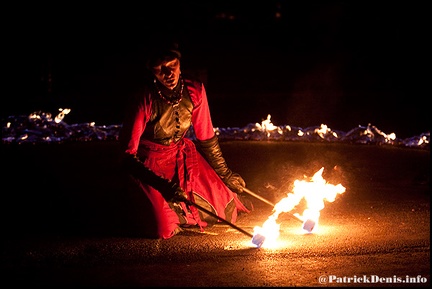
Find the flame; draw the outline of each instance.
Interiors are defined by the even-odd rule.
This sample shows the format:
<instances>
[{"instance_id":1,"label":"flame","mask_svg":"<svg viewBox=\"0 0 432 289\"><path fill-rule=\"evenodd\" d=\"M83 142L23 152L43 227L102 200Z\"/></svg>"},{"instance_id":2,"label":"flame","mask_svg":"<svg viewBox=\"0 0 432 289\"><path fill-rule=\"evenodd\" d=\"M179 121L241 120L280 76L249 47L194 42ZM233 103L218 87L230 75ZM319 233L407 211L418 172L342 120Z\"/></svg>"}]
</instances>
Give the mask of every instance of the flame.
<instances>
[{"instance_id":1,"label":"flame","mask_svg":"<svg viewBox=\"0 0 432 289\"><path fill-rule=\"evenodd\" d=\"M270 135L270 132L280 128L276 127L278 126L273 125L273 124L270 119L271 119L271 115L269 114L268 113L267 119L262 121L261 125L258 123L255 124L256 128L259 130L267 133L267 137L271 136Z\"/></svg>"},{"instance_id":2,"label":"flame","mask_svg":"<svg viewBox=\"0 0 432 289\"><path fill-rule=\"evenodd\" d=\"M345 187L340 184L334 185L327 183L322 174L324 167L323 167L314 174L310 181L304 180L295 180L294 183L293 191L275 205L273 209L273 213L264 223L262 227L256 226L254 229L254 235L259 234L265 236L264 247L269 248L277 246L277 240L280 234L280 224L276 223L280 214L288 212L294 209L303 198L306 202L306 208L302 215L298 214L292 214L301 221L304 222L308 220L315 222L315 225L312 230L316 231L320 214L320 212L325 206L324 201L332 202L336 200L337 195L345 192Z\"/></svg>"},{"instance_id":3,"label":"flame","mask_svg":"<svg viewBox=\"0 0 432 289\"><path fill-rule=\"evenodd\" d=\"M55 117L55 123L59 123L64 119L65 115L66 115L72 110L68 108L63 109L61 108L59 109L60 113Z\"/></svg>"}]
</instances>

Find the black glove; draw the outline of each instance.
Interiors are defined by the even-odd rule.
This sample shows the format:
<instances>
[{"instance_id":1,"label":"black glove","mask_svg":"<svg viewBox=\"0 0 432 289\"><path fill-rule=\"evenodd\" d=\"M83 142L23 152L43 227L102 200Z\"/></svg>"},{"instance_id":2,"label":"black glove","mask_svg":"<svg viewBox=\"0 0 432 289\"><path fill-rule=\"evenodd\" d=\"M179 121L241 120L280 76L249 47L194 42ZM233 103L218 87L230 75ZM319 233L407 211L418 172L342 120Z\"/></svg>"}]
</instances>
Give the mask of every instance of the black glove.
<instances>
[{"instance_id":1,"label":"black glove","mask_svg":"<svg viewBox=\"0 0 432 289\"><path fill-rule=\"evenodd\" d=\"M227 186L229 188L236 193L242 193L245 186L246 188L246 184L242 177L237 173L232 172L228 167L222 153L218 140L217 135L212 136L214 137L204 141L197 141L197 148L202 154L211 166Z\"/></svg>"},{"instance_id":2,"label":"black glove","mask_svg":"<svg viewBox=\"0 0 432 289\"><path fill-rule=\"evenodd\" d=\"M231 175L226 177L222 179L227 186L234 192L239 194L244 192L243 191L244 187L246 187L246 184L243 178L237 173L235 173L231 172Z\"/></svg>"},{"instance_id":3,"label":"black glove","mask_svg":"<svg viewBox=\"0 0 432 289\"><path fill-rule=\"evenodd\" d=\"M172 187L172 190L167 191L166 195L168 195L163 197L169 202L173 202L175 203L188 201L187 195L186 193L181 187L174 183Z\"/></svg>"},{"instance_id":4,"label":"black glove","mask_svg":"<svg viewBox=\"0 0 432 289\"><path fill-rule=\"evenodd\" d=\"M123 169L144 183L148 184L153 187L160 192L167 202L180 202L187 199L187 195L181 187L176 183L168 180L155 174L153 171L146 167L142 161L138 157L134 155L127 155L123 160L122 165Z\"/></svg>"}]
</instances>

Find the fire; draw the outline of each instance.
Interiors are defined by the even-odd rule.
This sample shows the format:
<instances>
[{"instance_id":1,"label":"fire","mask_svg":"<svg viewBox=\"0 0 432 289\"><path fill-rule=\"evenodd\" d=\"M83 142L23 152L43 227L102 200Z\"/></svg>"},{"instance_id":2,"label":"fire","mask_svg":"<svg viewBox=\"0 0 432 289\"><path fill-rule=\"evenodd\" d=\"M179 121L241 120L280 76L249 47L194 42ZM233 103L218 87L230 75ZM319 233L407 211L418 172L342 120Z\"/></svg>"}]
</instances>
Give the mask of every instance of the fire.
<instances>
[{"instance_id":1,"label":"fire","mask_svg":"<svg viewBox=\"0 0 432 289\"><path fill-rule=\"evenodd\" d=\"M258 234L265 237L264 247L275 247L280 233L280 225L276 221L281 213L291 212L299 203L303 198L306 202L306 208L302 215L298 214L292 214L299 220L303 222L303 229L308 231L309 233L317 229L320 212L325 206L324 201L332 202L336 199L337 195L345 192L345 187L340 184L335 185L327 183L322 174L324 167L323 167L314 174L310 181L304 180L295 180L294 185L293 192L288 194L286 198L284 198L274 206L273 213L264 223L262 227L256 226L254 229L254 235ZM315 224L311 228L310 224Z\"/></svg>"},{"instance_id":2,"label":"fire","mask_svg":"<svg viewBox=\"0 0 432 289\"><path fill-rule=\"evenodd\" d=\"M55 118L55 122L58 123L60 123L63 119L65 116L66 115L72 110L68 108L64 109L60 108L59 110L60 112Z\"/></svg>"},{"instance_id":3,"label":"fire","mask_svg":"<svg viewBox=\"0 0 432 289\"><path fill-rule=\"evenodd\" d=\"M270 135L270 132L275 130L279 128L278 127L274 125L271 121L271 116L272 115L268 114L267 119L262 121L261 125L258 123L255 124L258 130L263 131L267 133L267 137L271 136Z\"/></svg>"}]
</instances>

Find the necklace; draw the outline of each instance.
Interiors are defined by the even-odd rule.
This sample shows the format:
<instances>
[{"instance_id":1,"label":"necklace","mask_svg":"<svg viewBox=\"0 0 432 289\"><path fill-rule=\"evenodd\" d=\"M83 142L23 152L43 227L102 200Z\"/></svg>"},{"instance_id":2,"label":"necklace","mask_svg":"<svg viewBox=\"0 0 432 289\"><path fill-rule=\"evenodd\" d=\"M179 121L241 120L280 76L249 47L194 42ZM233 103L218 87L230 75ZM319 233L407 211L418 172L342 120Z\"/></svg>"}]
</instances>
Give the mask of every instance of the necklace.
<instances>
[{"instance_id":1,"label":"necklace","mask_svg":"<svg viewBox=\"0 0 432 289\"><path fill-rule=\"evenodd\" d=\"M173 90L173 96L172 98L168 98L165 96L163 94L159 88L156 78L154 80L155 87L158 94L162 99L173 106L177 106L180 102L182 100L182 96L184 87L184 83L182 77L179 78L180 82L180 86L181 85L179 93L177 97L173 97L175 96L175 92Z\"/></svg>"}]
</instances>

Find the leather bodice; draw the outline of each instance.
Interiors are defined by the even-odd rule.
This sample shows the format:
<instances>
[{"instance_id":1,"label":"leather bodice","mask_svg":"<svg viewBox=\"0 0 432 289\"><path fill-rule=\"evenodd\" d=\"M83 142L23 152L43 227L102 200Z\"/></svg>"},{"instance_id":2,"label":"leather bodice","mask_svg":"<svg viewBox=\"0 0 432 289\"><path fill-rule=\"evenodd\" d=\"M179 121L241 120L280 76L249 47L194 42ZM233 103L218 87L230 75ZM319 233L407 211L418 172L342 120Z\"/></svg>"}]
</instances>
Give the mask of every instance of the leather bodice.
<instances>
[{"instance_id":1,"label":"leather bodice","mask_svg":"<svg viewBox=\"0 0 432 289\"><path fill-rule=\"evenodd\" d=\"M156 92L153 95L151 114L149 121L146 125L142 138L164 145L169 145L173 142L177 142L182 139L190 127L192 122L192 116L193 104L187 88L183 90L182 100L176 105L170 104L158 96Z\"/></svg>"}]
</instances>

